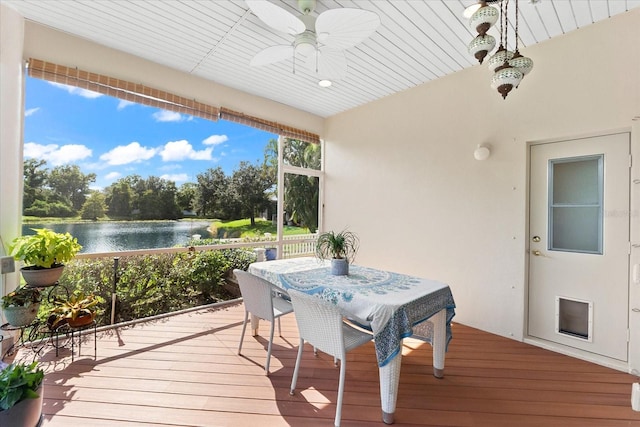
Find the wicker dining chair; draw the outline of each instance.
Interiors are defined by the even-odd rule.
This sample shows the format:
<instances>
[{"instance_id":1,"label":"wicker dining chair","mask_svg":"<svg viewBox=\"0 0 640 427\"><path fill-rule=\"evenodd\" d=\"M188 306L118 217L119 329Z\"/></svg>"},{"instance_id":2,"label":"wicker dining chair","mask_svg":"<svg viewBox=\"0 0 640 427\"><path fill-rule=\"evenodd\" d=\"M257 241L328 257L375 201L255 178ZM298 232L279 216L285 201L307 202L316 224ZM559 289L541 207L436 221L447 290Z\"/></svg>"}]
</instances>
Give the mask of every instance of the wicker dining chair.
<instances>
[{"instance_id":1,"label":"wicker dining chair","mask_svg":"<svg viewBox=\"0 0 640 427\"><path fill-rule=\"evenodd\" d=\"M373 335L357 329L343 322L343 317L336 306L320 298L302 293L291 289L289 295L292 302L299 331L300 339L299 347L293 375L290 394L294 395L305 340L319 350L332 356L340 362L340 372L335 420L336 427L340 425L346 369L346 353L372 340Z\"/></svg>"},{"instance_id":2,"label":"wicker dining chair","mask_svg":"<svg viewBox=\"0 0 640 427\"><path fill-rule=\"evenodd\" d=\"M291 303L282 297L286 292L267 281L243 270L235 269L234 273L238 280L239 285L245 308L245 316L237 354L241 354L242 346L250 313L259 318L271 322L270 327L270 332L265 369L266 374L269 375L269 370L275 323L276 319L278 323L279 336L281 333L280 317L292 312L293 308Z\"/></svg>"}]
</instances>

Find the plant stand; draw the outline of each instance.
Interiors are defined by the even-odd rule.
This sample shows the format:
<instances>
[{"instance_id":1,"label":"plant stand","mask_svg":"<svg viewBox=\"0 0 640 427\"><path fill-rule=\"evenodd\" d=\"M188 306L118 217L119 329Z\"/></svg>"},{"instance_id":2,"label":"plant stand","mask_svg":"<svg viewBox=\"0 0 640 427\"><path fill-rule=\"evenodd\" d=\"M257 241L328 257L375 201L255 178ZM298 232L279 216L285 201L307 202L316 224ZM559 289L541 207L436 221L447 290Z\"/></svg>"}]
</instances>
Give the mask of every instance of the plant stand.
<instances>
[{"instance_id":1,"label":"plant stand","mask_svg":"<svg viewBox=\"0 0 640 427\"><path fill-rule=\"evenodd\" d=\"M17 341L15 342L5 351L0 360L4 360L5 356L12 355L20 348L25 347L29 342L31 350L34 352L34 361L49 341L51 340L52 334L45 330L40 322L36 321L29 325L18 327L6 323L0 326L0 330L13 332L14 331L20 331Z\"/></svg>"},{"instance_id":2,"label":"plant stand","mask_svg":"<svg viewBox=\"0 0 640 427\"><path fill-rule=\"evenodd\" d=\"M56 351L56 357L58 357L60 348L59 341L60 337L62 336L70 338L71 344L71 350L72 362L74 361L75 353L75 343L77 338L78 344L78 356L82 355L81 354L82 339L83 335L90 335L90 329L93 329L94 347L94 360L97 360L97 323L94 320L90 323L79 327L71 327L67 325L62 326L55 331Z\"/></svg>"}]
</instances>

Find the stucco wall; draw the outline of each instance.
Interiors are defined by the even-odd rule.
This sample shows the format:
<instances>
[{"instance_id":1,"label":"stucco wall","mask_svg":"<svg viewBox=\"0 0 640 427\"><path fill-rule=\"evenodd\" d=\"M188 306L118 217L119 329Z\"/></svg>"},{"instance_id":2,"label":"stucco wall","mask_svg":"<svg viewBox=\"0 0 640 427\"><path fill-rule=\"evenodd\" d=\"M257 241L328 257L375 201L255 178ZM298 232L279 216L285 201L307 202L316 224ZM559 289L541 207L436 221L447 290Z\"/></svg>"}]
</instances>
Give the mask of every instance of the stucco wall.
<instances>
[{"instance_id":1,"label":"stucco wall","mask_svg":"<svg viewBox=\"0 0 640 427\"><path fill-rule=\"evenodd\" d=\"M491 74L485 65L479 65L444 78L327 119L324 134L326 145L325 229L338 229L348 227L362 237L358 263L441 280L451 284L458 307L455 320L491 332L522 340L525 315L527 248L527 142L631 128L634 116L640 115L640 50L636 47L640 36L640 9L521 50L535 61L535 68L505 100L489 87ZM492 154L487 161L475 161L472 151L481 143L489 144Z\"/></svg>"}]
</instances>

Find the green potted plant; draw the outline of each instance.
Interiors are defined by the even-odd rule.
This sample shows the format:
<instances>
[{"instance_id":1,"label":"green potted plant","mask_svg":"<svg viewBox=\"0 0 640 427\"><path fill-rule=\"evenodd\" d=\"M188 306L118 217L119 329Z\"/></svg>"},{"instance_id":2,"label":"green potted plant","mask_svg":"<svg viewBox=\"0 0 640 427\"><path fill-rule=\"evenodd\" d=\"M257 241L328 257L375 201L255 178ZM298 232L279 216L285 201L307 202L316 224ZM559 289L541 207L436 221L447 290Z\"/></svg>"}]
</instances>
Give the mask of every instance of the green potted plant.
<instances>
[{"instance_id":1,"label":"green potted plant","mask_svg":"<svg viewBox=\"0 0 640 427\"><path fill-rule=\"evenodd\" d=\"M16 260L23 261L26 265L20 269L23 277L28 285L36 287L50 286L56 283L62 273L65 263L73 259L82 247L70 233L58 233L46 228L34 229L35 234L20 236L13 240L9 248L11 256Z\"/></svg>"},{"instance_id":2,"label":"green potted plant","mask_svg":"<svg viewBox=\"0 0 640 427\"><path fill-rule=\"evenodd\" d=\"M5 318L9 324L15 327L22 327L31 324L36 317L40 306L41 297L40 292L37 288L23 286L13 291L2 297L2 307Z\"/></svg>"},{"instance_id":3,"label":"green potted plant","mask_svg":"<svg viewBox=\"0 0 640 427\"><path fill-rule=\"evenodd\" d=\"M0 426L34 426L39 425L42 416L43 384L44 373L42 369L38 368L36 361L30 364L15 363L5 366L3 365L0 374Z\"/></svg>"},{"instance_id":4,"label":"green potted plant","mask_svg":"<svg viewBox=\"0 0 640 427\"><path fill-rule=\"evenodd\" d=\"M332 231L320 233L316 242L315 254L318 258L323 260L327 259L331 259L331 274L336 275L348 275L348 270L349 264L354 262L359 246L359 238L355 233L344 230L337 233Z\"/></svg>"},{"instance_id":5,"label":"green potted plant","mask_svg":"<svg viewBox=\"0 0 640 427\"><path fill-rule=\"evenodd\" d=\"M101 302L101 298L92 294L85 294L80 291L76 291L68 298L56 297L53 301L53 306L50 312L51 316L49 321L51 330L53 330L67 323L70 327L80 327L90 324L94 321L97 311L97 305Z\"/></svg>"}]
</instances>

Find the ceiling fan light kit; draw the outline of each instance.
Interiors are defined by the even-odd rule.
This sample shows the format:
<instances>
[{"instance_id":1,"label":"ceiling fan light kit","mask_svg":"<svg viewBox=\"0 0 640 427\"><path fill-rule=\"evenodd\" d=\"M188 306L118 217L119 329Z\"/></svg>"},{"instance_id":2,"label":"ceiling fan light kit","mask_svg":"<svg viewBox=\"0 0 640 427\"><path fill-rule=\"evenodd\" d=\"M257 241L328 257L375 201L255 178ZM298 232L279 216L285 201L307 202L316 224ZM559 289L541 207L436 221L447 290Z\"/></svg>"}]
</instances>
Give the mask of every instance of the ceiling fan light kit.
<instances>
[{"instance_id":1,"label":"ceiling fan light kit","mask_svg":"<svg viewBox=\"0 0 640 427\"><path fill-rule=\"evenodd\" d=\"M245 0L248 7L261 21L271 28L294 37L290 44L270 46L257 53L251 61L250 66L263 66L286 60L292 59L294 74L298 63L314 74L317 80L339 80L346 74L347 66L345 50L361 42L372 35L380 24L380 18L376 13L362 9L347 8L331 9L315 16L316 0L298 0L298 5L301 15L297 16L266 0Z\"/></svg>"},{"instance_id":2,"label":"ceiling fan light kit","mask_svg":"<svg viewBox=\"0 0 640 427\"><path fill-rule=\"evenodd\" d=\"M522 80L533 68L533 60L520 54L518 47L519 40L518 29L518 19L519 13L518 0L515 0L515 24L514 28L515 50L510 52L507 48L508 44L508 6L509 0L483 0L465 9L464 15L469 18L469 25L477 31L478 35L468 46L469 51L482 65L484 58L494 49L496 42L494 38L486 33L500 19L500 44L498 50L487 60L489 68L494 74L491 81L491 87L497 90L505 100L512 88L517 88ZM487 4L489 3L499 3L500 10Z\"/></svg>"}]
</instances>

